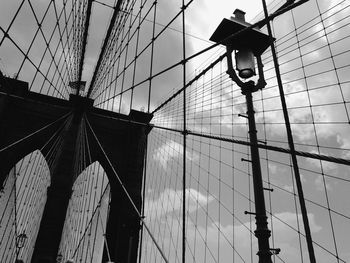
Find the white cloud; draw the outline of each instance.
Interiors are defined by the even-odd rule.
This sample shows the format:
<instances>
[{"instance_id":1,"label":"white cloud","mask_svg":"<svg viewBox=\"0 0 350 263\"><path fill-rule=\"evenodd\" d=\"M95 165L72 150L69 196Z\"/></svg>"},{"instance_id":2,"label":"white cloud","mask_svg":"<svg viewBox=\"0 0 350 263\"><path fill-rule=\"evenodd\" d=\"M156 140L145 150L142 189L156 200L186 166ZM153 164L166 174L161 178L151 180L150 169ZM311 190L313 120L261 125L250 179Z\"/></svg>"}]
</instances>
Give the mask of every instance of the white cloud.
<instances>
[{"instance_id":1,"label":"white cloud","mask_svg":"<svg viewBox=\"0 0 350 263\"><path fill-rule=\"evenodd\" d=\"M270 172L270 173L275 174L277 171L277 166L273 164L270 162L268 164L268 168Z\"/></svg>"},{"instance_id":2,"label":"white cloud","mask_svg":"<svg viewBox=\"0 0 350 263\"><path fill-rule=\"evenodd\" d=\"M156 217L160 218L173 212L178 212L182 207L182 190L175 190L167 188L159 194L158 198L152 200L147 198L145 201L145 212L147 219ZM201 206L205 206L214 200L214 197L210 195L208 196L205 195L192 188L187 188L185 192L186 196L186 206L187 206L186 210L190 213L195 211Z\"/></svg>"},{"instance_id":3,"label":"white cloud","mask_svg":"<svg viewBox=\"0 0 350 263\"><path fill-rule=\"evenodd\" d=\"M168 163L171 159L176 158L180 158L183 154L183 145L179 143L172 140L169 140L161 146L155 150L155 151L152 156L153 156L153 159L159 162L162 168L163 167L166 171L168 164ZM190 161L195 161L199 160L199 156L197 153L186 150L186 158Z\"/></svg>"},{"instance_id":4,"label":"white cloud","mask_svg":"<svg viewBox=\"0 0 350 263\"><path fill-rule=\"evenodd\" d=\"M332 186L331 188L330 184L323 180L322 175L318 175L314 182L315 185L317 190L320 191L324 191L324 187L326 187L327 190L332 190Z\"/></svg>"},{"instance_id":5,"label":"white cloud","mask_svg":"<svg viewBox=\"0 0 350 263\"><path fill-rule=\"evenodd\" d=\"M255 221L233 226L232 224L227 225L223 225L218 222L213 222L206 228L203 226L197 226L191 225L187 232L188 243L195 242L195 237L197 237L197 243L201 242L199 236L206 237L208 249L210 249L214 254L217 249L216 247L220 242L221 252L223 254L232 255L232 247L246 260L248 260L250 256L250 248L251 244L250 239L251 235L250 228L252 226L251 232L254 232L255 228ZM300 231L303 232L302 215L290 212L281 212L283 213L278 213L272 218L275 244L276 248L281 248L280 257L287 262L298 261L300 260L299 244L297 231L293 230L291 227L297 229L299 224ZM312 233L319 233L323 228L317 224L315 218L314 214L309 213L308 216ZM254 255L258 249L257 240L253 233L252 238ZM272 247L272 242L270 237L270 247ZM271 230L271 223L269 220L269 227ZM238 258L238 253L234 256ZM219 235L219 228L221 233ZM229 251L224 251L226 249Z\"/></svg>"},{"instance_id":6,"label":"white cloud","mask_svg":"<svg viewBox=\"0 0 350 263\"><path fill-rule=\"evenodd\" d=\"M323 171L327 173L329 173L336 170L337 169L337 165L335 163L324 161L320 161L316 159L308 158L306 159L309 164L313 166L313 168L317 168L320 169L322 164ZM328 155L314 150L310 152L314 154L317 154Z\"/></svg>"},{"instance_id":7,"label":"white cloud","mask_svg":"<svg viewBox=\"0 0 350 263\"><path fill-rule=\"evenodd\" d=\"M296 186L294 187L291 185L284 185L283 188L284 189L289 192L295 192L293 191L297 192L297 190ZM307 180L306 179L304 175L302 174L300 174L301 183L306 183Z\"/></svg>"}]
</instances>

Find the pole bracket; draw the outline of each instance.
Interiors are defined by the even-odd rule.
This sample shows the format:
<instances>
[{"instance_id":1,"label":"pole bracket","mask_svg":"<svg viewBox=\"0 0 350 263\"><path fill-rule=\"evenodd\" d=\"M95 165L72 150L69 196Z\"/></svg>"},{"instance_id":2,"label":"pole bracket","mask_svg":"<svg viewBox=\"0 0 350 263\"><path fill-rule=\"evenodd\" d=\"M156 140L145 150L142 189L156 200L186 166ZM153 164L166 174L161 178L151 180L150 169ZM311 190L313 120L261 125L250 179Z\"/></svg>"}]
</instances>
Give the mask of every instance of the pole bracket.
<instances>
[{"instance_id":1,"label":"pole bracket","mask_svg":"<svg viewBox=\"0 0 350 263\"><path fill-rule=\"evenodd\" d=\"M272 192L275 190L272 188L267 188L263 187L263 191L264 190Z\"/></svg>"},{"instance_id":2,"label":"pole bracket","mask_svg":"<svg viewBox=\"0 0 350 263\"><path fill-rule=\"evenodd\" d=\"M245 215L249 214L250 215L254 215L258 216L258 214L253 212L245 211L244 212Z\"/></svg>"},{"instance_id":3,"label":"pole bracket","mask_svg":"<svg viewBox=\"0 0 350 263\"><path fill-rule=\"evenodd\" d=\"M281 251L281 249L279 248L270 248L271 253L274 255L278 255Z\"/></svg>"},{"instance_id":4,"label":"pole bracket","mask_svg":"<svg viewBox=\"0 0 350 263\"><path fill-rule=\"evenodd\" d=\"M246 119L250 118L246 115L242 114L238 114L239 117L248 118Z\"/></svg>"}]
</instances>

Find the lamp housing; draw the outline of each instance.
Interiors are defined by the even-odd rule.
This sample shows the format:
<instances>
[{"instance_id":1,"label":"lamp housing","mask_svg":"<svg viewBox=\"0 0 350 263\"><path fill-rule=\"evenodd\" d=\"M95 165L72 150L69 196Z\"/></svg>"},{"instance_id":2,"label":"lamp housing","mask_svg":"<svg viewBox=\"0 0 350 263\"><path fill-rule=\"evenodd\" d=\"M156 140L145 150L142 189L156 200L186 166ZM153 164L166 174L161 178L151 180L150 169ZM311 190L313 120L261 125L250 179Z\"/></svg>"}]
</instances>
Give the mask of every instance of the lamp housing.
<instances>
[{"instance_id":1,"label":"lamp housing","mask_svg":"<svg viewBox=\"0 0 350 263\"><path fill-rule=\"evenodd\" d=\"M256 75L255 68L255 63L254 56L253 52L249 49L245 48L247 49L242 49L238 51L235 53L236 67L238 74L241 78L246 79L250 78L255 75Z\"/></svg>"},{"instance_id":2,"label":"lamp housing","mask_svg":"<svg viewBox=\"0 0 350 263\"><path fill-rule=\"evenodd\" d=\"M63 255L60 253L59 253L56 258L56 263L62 263L63 259Z\"/></svg>"},{"instance_id":3,"label":"lamp housing","mask_svg":"<svg viewBox=\"0 0 350 263\"><path fill-rule=\"evenodd\" d=\"M16 237L17 239L17 248L23 248L24 246L24 244L27 238L27 234L26 236L25 232L24 232L20 234Z\"/></svg>"}]
</instances>

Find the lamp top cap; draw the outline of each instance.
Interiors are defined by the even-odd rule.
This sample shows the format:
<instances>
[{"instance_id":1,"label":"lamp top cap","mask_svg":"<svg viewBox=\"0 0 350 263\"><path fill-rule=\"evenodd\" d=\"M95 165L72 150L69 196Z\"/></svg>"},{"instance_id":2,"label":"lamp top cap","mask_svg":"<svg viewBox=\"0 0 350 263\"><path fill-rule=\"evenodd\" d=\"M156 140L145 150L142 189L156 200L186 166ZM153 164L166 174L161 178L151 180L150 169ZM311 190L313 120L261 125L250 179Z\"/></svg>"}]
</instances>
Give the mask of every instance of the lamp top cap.
<instances>
[{"instance_id":1,"label":"lamp top cap","mask_svg":"<svg viewBox=\"0 0 350 263\"><path fill-rule=\"evenodd\" d=\"M247 13L239 9L235 9L235 11L233 13L235 17L235 19L237 19L239 21L245 22L245 14Z\"/></svg>"},{"instance_id":2,"label":"lamp top cap","mask_svg":"<svg viewBox=\"0 0 350 263\"><path fill-rule=\"evenodd\" d=\"M230 47L235 50L240 50L244 48L247 48L252 50L255 56L261 55L270 45L271 41L270 37L262 32L257 28L252 28L250 24L245 21L245 12L239 9L237 9L233 12L234 16L229 19L224 18L215 30L210 39L212 41Z\"/></svg>"}]
</instances>

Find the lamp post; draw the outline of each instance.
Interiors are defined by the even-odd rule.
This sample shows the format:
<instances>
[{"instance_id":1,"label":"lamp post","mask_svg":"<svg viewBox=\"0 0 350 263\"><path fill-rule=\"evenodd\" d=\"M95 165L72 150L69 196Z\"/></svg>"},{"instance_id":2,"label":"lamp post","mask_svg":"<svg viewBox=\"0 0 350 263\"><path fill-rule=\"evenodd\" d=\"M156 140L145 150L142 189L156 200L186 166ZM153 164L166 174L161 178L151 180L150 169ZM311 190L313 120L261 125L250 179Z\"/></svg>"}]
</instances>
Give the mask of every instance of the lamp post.
<instances>
[{"instance_id":1,"label":"lamp post","mask_svg":"<svg viewBox=\"0 0 350 263\"><path fill-rule=\"evenodd\" d=\"M254 28L248 28L250 25L245 20L243 11L237 9L233 12L235 16L230 19L223 19L209 40L225 45L227 50L227 62L228 68L227 72L232 80L240 87L243 95L245 95L247 107L247 116L249 127L249 134L253 180L255 209L255 213L244 212L247 214L254 214L256 219L256 229L254 232L258 240L258 251L259 263L272 263L271 258L272 252L279 253L279 249L270 249L269 243L269 239L271 232L268 227L261 170L259 153L257 135L254 113L252 93L264 88L266 84L263 74L263 67L261 59L261 55L269 46L271 41L269 36ZM258 79L256 83L252 80L247 80L256 75L255 68L255 60L256 58L258 69ZM238 72L238 77L233 66L232 57L233 51L235 54L236 68ZM242 81L241 78L248 81Z\"/></svg>"},{"instance_id":2,"label":"lamp post","mask_svg":"<svg viewBox=\"0 0 350 263\"><path fill-rule=\"evenodd\" d=\"M59 252L56 257L56 263L62 263L63 259L63 257L62 253Z\"/></svg>"},{"instance_id":3,"label":"lamp post","mask_svg":"<svg viewBox=\"0 0 350 263\"><path fill-rule=\"evenodd\" d=\"M22 233L16 236L16 242L15 240L16 244L15 242L16 248L16 261L14 262L19 263L23 263L23 260L22 260L18 258L19 256L20 251L24 246L25 242L27 238L27 234L26 236L25 231L22 232Z\"/></svg>"}]
</instances>

